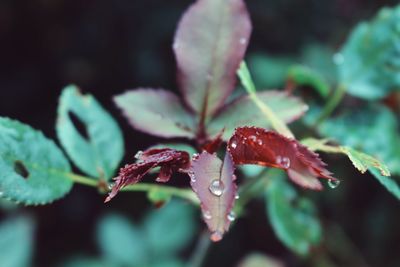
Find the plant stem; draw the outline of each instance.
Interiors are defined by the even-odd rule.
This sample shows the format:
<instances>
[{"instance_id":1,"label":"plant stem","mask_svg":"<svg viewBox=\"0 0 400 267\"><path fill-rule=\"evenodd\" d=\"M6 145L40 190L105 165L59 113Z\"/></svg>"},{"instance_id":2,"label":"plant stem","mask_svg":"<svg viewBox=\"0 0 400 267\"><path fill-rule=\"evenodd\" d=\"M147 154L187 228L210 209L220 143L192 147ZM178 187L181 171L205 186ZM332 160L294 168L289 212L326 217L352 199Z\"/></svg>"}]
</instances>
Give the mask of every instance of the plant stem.
<instances>
[{"instance_id":1,"label":"plant stem","mask_svg":"<svg viewBox=\"0 0 400 267\"><path fill-rule=\"evenodd\" d=\"M201 267L204 260L207 254L207 252L211 244L211 241L209 237L209 233L205 231L204 231L199 238L193 253L192 254L188 263L186 266L189 267Z\"/></svg>"},{"instance_id":2,"label":"plant stem","mask_svg":"<svg viewBox=\"0 0 400 267\"><path fill-rule=\"evenodd\" d=\"M98 180L95 180L95 178L91 178L86 176L79 175L74 173L68 173L67 176L69 178L76 183L77 183L93 187L98 187Z\"/></svg>"},{"instance_id":3,"label":"plant stem","mask_svg":"<svg viewBox=\"0 0 400 267\"><path fill-rule=\"evenodd\" d=\"M317 126L321 123L334 111L337 106L341 101L345 94L346 90L346 89L343 85L339 85L334 92L332 96L325 106L317 120L315 124L315 126Z\"/></svg>"}]
</instances>

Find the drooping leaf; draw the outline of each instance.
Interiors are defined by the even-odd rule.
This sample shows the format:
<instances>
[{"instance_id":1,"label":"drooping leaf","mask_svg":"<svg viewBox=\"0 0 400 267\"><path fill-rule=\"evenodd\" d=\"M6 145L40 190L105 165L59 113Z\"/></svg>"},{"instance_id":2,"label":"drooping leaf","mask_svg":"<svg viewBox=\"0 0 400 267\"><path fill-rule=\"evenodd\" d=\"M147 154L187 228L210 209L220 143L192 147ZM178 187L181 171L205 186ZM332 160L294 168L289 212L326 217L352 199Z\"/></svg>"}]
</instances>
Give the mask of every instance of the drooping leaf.
<instances>
[{"instance_id":1,"label":"drooping leaf","mask_svg":"<svg viewBox=\"0 0 400 267\"><path fill-rule=\"evenodd\" d=\"M267 214L276 235L289 249L301 255L305 255L309 253L311 247L318 244L321 238L321 227L319 221L315 215L315 207L311 201L306 198L299 197L293 187L283 179L282 175L276 173L268 178L270 179L266 193L266 198Z\"/></svg>"},{"instance_id":2,"label":"drooping leaf","mask_svg":"<svg viewBox=\"0 0 400 267\"><path fill-rule=\"evenodd\" d=\"M166 205L159 209L154 210L149 213L145 219L143 225L146 236L146 241L148 242L151 253L154 257L159 259L168 258L174 255L186 247L193 237L195 230L194 211L191 204L182 202L183 201L172 200Z\"/></svg>"},{"instance_id":3,"label":"drooping leaf","mask_svg":"<svg viewBox=\"0 0 400 267\"><path fill-rule=\"evenodd\" d=\"M21 216L16 218L8 219L4 221L0 224L0 266L9 267L28 267L32 266L33 246L34 224L31 218Z\"/></svg>"},{"instance_id":4,"label":"drooping leaf","mask_svg":"<svg viewBox=\"0 0 400 267\"><path fill-rule=\"evenodd\" d=\"M288 71L288 79L294 82L296 85L307 86L314 88L319 95L324 98L328 97L330 89L328 82L317 72L307 67L300 65L295 65L290 67Z\"/></svg>"},{"instance_id":5,"label":"drooping leaf","mask_svg":"<svg viewBox=\"0 0 400 267\"><path fill-rule=\"evenodd\" d=\"M235 128L249 125L267 128L271 127L270 121L267 120L265 116L255 104L248 95L246 95L237 99L225 106L223 108L212 120L207 127L210 136L214 136L223 128L225 128L223 138L226 142L234 132ZM271 108L276 115L285 123L289 123L301 117L308 109L307 105L297 98L278 91L269 91L257 93L257 98Z\"/></svg>"},{"instance_id":6,"label":"drooping leaf","mask_svg":"<svg viewBox=\"0 0 400 267\"><path fill-rule=\"evenodd\" d=\"M365 173L368 169L375 168L384 176L390 176L390 172L386 166L378 160L371 156L361 152L355 150L349 147L341 147L341 149L349 158L352 162L356 169L357 168L361 173Z\"/></svg>"},{"instance_id":7,"label":"drooping leaf","mask_svg":"<svg viewBox=\"0 0 400 267\"><path fill-rule=\"evenodd\" d=\"M352 32L340 52L341 61L338 65L339 77L340 82L347 90L352 95L366 99L378 99L382 98L394 90L399 90L400 86L400 56L400 29L399 25L400 13L400 6L392 8L383 8L372 21L359 23Z\"/></svg>"},{"instance_id":8,"label":"drooping leaf","mask_svg":"<svg viewBox=\"0 0 400 267\"><path fill-rule=\"evenodd\" d=\"M235 133L228 142L228 149L231 154L235 164L252 164L283 169L285 170L292 181L305 188L316 190L322 190L323 186L317 178L318 177L324 178L332 180L336 180L329 171L325 169L326 164L319 159L319 155L309 150L294 139L290 139L273 131L268 131L262 128L252 127L242 127L236 129Z\"/></svg>"},{"instance_id":9,"label":"drooping leaf","mask_svg":"<svg viewBox=\"0 0 400 267\"><path fill-rule=\"evenodd\" d=\"M179 82L186 102L194 111L202 116L206 116L214 113L224 102L231 93L234 88L236 71L243 57L248 44L251 30L251 23L243 0L197 0L186 12L183 16L178 26L173 46L177 61Z\"/></svg>"},{"instance_id":10,"label":"drooping leaf","mask_svg":"<svg viewBox=\"0 0 400 267\"><path fill-rule=\"evenodd\" d=\"M237 190L237 187L235 183L234 166L232 159L229 153L226 153L223 163L215 154L210 154L204 151L197 157L193 159L191 168L189 173L191 177L191 185L193 190L200 199L203 218L207 225L211 233L211 240L215 242L221 240L224 233L228 231L231 222L234 218L232 211Z\"/></svg>"},{"instance_id":11,"label":"drooping leaf","mask_svg":"<svg viewBox=\"0 0 400 267\"><path fill-rule=\"evenodd\" d=\"M149 260L149 252L145 236L139 227L131 223L124 216L113 214L109 214L101 219L97 228L97 239L103 258L109 262L114 264L117 266L146 266Z\"/></svg>"},{"instance_id":12,"label":"drooping leaf","mask_svg":"<svg viewBox=\"0 0 400 267\"><path fill-rule=\"evenodd\" d=\"M70 166L68 161L60 150L52 140L48 139L40 132L33 129L29 126L14 120L0 117L0 196L13 201L31 205L46 204L62 197L71 190L73 182L67 176L70 171Z\"/></svg>"},{"instance_id":13,"label":"drooping leaf","mask_svg":"<svg viewBox=\"0 0 400 267\"><path fill-rule=\"evenodd\" d=\"M186 151L182 151L166 148L164 149L152 149L140 152L135 156L139 161L136 163L128 165L120 169L119 175L114 178L115 183L111 191L105 201L106 202L110 201L117 194L119 190L127 185L139 182L145 174L146 175L152 168L161 167L156 182L168 182L173 172L185 170L189 168L190 162L190 156Z\"/></svg>"},{"instance_id":14,"label":"drooping leaf","mask_svg":"<svg viewBox=\"0 0 400 267\"><path fill-rule=\"evenodd\" d=\"M249 255L248 255L242 260L240 262L237 267L284 267L284 264L280 261L274 258L258 253L253 253Z\"/></svg>"},{"instance_id":15,"label":"drooping leaf","mask_svg":"<svg viewBox=\"0 0 400 267\"><path fill-rule=\"evenodd\" d=\"M112 177L122 158L124 153L123 137L119 126L109 113L104 109L92 95L83 95L76 86L70 85L63 90L60 99L56 129L58 138L67 153L77 167L82 171L91 176L98 178L108 179ZM73 118L83 124L87 135L82 134L74 123Z\"/></svg>"},{"instance_id":16,"label":"drooping leaf","mask_svg":"<svg viewBox=\"0 0 400 267\"><path fill-rule=\"evenodd\" d=\"M138 89L129 91L128 91L115 97L114 100L116 104L122 111L124 115L135 129L157 136L169 138L176 137L181 137L194 138L196 131L195 122L193 116L185 108L178 97L172 93L168 91L160 89Z\"/></svg>"},{"instance_id":17,"label":"drooping leaf","mask_svg":"<svg viewBox=\"0 0 400 267\"><path fill-rule=\"evenodd\" d=\"M375 157L385 163L393 174L400 175L400 166L398 163L400 160L400 140L398 123L396 118L392 112L383 106L377 105L373 105L353 110L346 112L335 118L327 120L319 127L319 132L324 136L335 140L342 145L364 152Z\"/></svg>"}]
</instances>

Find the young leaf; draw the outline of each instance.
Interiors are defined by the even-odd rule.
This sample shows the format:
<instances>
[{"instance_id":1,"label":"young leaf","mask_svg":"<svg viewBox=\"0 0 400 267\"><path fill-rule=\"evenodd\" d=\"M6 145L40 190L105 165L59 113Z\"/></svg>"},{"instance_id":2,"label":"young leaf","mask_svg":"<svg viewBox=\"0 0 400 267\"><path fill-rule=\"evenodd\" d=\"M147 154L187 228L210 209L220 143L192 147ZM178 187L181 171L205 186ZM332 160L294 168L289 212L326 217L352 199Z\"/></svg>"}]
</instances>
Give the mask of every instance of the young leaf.
<instances>
[{"instance_id":1,"label":"young leaf","mask_svg":"<svg viewBox=\"0 0 400 267\"><path fill-rule=\"evenodd\" d=\"M29 126L13 120L0 117L0 196L13 201L31 205L46 204L62 197L71 190L73 182L67 176L70 171L70 166L68 161L60 150L53 141L48 139L40 132L33 129Z\"/></svg>"},{"instance_id":2,"label":"young leaf","mask_svg":"<svg viewBox=\"0 0 400 267\"><path fill-rule=\"evenodd\" d=\"M270 178L266 193L266 202L268 217L277 237L291 250L301 255L305 255L308 254L311 246L318 244L321 238L321 227L319 222L315 215L315 208L312 202L305 198L299 198L291 185L289 184L279 175L271 175Z\"/></svg>"},{"instance_id":3,"label":"young leaf","mask_svg":"<svg viewBox=\"0 0 400 267\"><path fill-rule=\"evenodd\" d=\"M400 16L400 6L392 8L383 8L374 19L369 22L362 22L355 28L341 50L339 55L340 59L338 66L339 76L340 82L348 91L352 95L366 99L377 99L382 98L394 90L399 90L400 86L400 60L399 56L400 50L400 33L398 23Z\"/></svg>"},{"instance_id":4,"label":"young leaf","mask_svg":"<svg viewBox=\"0 0 400 267\"><path fill-rule=\"evenodd\" d=\"M231 154L235 164L253 164L283 169L285 170L292 181L305 188L316 190L322 190L323 186L317 178L318 177L324 178L332 180L338 180L331 176L330 172L325 169L326 164L319 159L319 155L309 150L294 139L287 138L275 132L269 131L262 128L252 127L242 127L236 129L235 133L228 142L228 149Z\"/></svg>"},{"instance_id":5,"label":"young leaf","mask_svg":"<svg viewBox=\"0 0 400 267\"><path fill-rule=\"evenodd\" d=\"M32 266L33 247L34 231L34 224L31 218L21 216L16 218L8 219L0 224L0 266L9 267L28 267Z\"/></svg>"},{"instance_id":6,"label":"young leaf","mask_svg":"<svg viewBox=\"0 0 400 267\"><path fill-rule=\"evenodd\" d=\"M150 258L145 236L144 234L138 226L134 225L122 216L114 214L110 214L102 218L97 228L97 239L102 255L107 261L116 265L117 266L146 266Z\"/></svg>"},{"instance_id":7,"label":"young leaf","mask_svg":"<svg viewBox=\"0 0 400 267\"><path fill-rule=\"evenodd\" d=\"M87 174L97 178L102 178L106 179L111 178L119 164L124 153L123 139L122 134L117 123L111 116L97 101L92 95L83 95L76 86L70 85L63 90L60 99L56 129L58 138L68 155L79 169ZM74 125L73 117L82 122L88 136L83 136L78 130L76 125Z\"/></svg>"},{"instance_id":8,"label":"young leaf","mask_svg":"<svg viewBox=\"0 0 400 267\"><path fill-rule=\"evenodd\" d=\"M157 136L169 138L176 137L181 137L194 138L196 130L194 118L185 108L178 97L172 93L168 91L160 89L139 89L126 92L115 97L114 100L116 104L122 111L125 116L133 127L138 130Z\"/></svg>"},{"instance_id":9,"label":"young leaf","mask_svg":"<svg viewBox=\"0 0 400 267\"><path fill-rule=\"evenodd\" d=\"M197 0L188 10L182 18L178 26L173 46L177 61L179 82L186 102L194 111L203 117L213 114L224 102L234 89L236 71L243 57L248 44L251 30L251 22L243 0Z\"/></svg>"},{"instance_id":10,"label":"young leaf","mask_svg":"<svg viewBox=\"0 0 400 267\"><path fill-rule=\"evenodd\" d=\"M230 224L234 219L234 214L231 212L233 207L237 190L237 187L235 183L234 166L232 159L229 153L226 153L225 158L223 163L215 154L210 154L204 151L197 157L193 159L189 174L191 177L191 185L201 202L201 208L203 213L203 217L211 233L211 240L215 242L220 241L222 238L224 233L228 231Z\"/></svg>"},{"instance_id":11,"label":"young leaf","mask_svg":"<svg viewBox=\"0 0 400 267\"><path fill-rule=\"evenodd\" d=\"M118 192L121 188L126 186L126 185L138 183L142 178L145 175L152 169L161 166L159 174L156 180L158 182L167 182L170 178L173 172L185 170L190 166L190 157L188 153L184 151L179 151L167 148L164 149L152 149L140 152L135 156L139 161L136 163L128 165L120 169L119 175L114 178L115 183L111 191L105 201L106 202L110 201Z\"/></svg>"},{"instance_id":12,"label":"young leaf","mask_svg":"<svg viewBox=\"0 0 400 267\"><path fill-rule=\"evenodd\" d=\"M223 128L225 128L223 138L226 142L231 137L236 127L251 125L266 128L270 128L271 126L270 122L255 104L249 95L245 95L224 106L220 112L214 117L207 127L210 136L214 136ZM278 117L285 123L289 123L298 119L307 111L308 107L299 99L281 92L275 91L265 91L265 92L256 93L259 100L269 106Z\"/></svg>"}]
</instances>

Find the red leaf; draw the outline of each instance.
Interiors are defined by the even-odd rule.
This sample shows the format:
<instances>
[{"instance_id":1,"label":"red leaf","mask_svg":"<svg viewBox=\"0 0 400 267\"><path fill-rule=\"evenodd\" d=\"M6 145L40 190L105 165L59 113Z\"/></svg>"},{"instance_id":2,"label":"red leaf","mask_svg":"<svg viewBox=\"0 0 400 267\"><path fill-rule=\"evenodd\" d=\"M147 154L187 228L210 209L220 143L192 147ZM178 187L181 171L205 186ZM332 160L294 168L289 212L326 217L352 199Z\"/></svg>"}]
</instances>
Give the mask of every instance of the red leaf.
<instances>
[{"instance_id":1,"label":"red leaf","mask_svg":"<svg viewBox=\"0 0 400 267\"><path fill-rule=\"evenodd\" d=\"M155 181L160 182L168 182L173 172L185 170L189 168L190 161L190 157L188 153L184 151L180 151L167 148L162 149L151 149L144 152L139 152L136 157L141 161L128 165L120 169L119 175L115 178L115 184L105 201L106 202L110 201L118 192L122 188L127 185L136 183L140 181L144 175L148 173L152 169L159 166L161 167L158 177Z\"/></svg>"},{"instance_id":2,"label":"red leaf","mask_svg":"<svg viewBox=\"0 0 400 267\"><path fill-rule=\"evenodd\" d=\"M198 0L184 14L178 26L173 46L177 61L179 82L186 102L192 109L203 116L211 115L221 106L234 89L237 68L242 60L249 41L251 29L251 22L243 0Z\"/></svg>"},{"instance_id":3,"label":"red leaf","mask_svg":"<svg viewBox=\"0 0 400 267\"><path fill-rule=\"evenodd\" d=\"M189 174L191 177L191 185L193 190L197 195L201 202L201 208L203 213L203 217L211 233L211 240L215 242L221 240L225 232L228 231L230 224L234 217L232 210L234 203L237 190L237 187L235 183L234 166L232 159L229 153L226 153L224 163L214 154L213 155L205 151L193 159Z\"/></svg>"},{"instance_id":4,"label":"red leaf","mask_svg":"<svg viewBox=\"0 0 400 267\"><path fill-rule=\"evenodd\" d=\"M203 145L202 146L202 150L206 151L211 154L217 152L218 148L219 149L223 142L222 137L224 133L224 129L222 129L214 138Z\"/></svg>"},{"instance_id":5,"label":"red leaf","mask_svg":"<svg viewBox=\"0 0 400 267\"><path fill-rule=\"evenodd\" d=\"M336 178L332 177L330 172L325 169L326 164L319 159L319 155L311 151L301 144L296 140L287 138L275 132L266 130L262 128L252 127L242 127L236 129L234 134L228 142L228 150L232 155L233 159L236 164L255 164L270 167L285 169L290 179L294 182L303 187L316 190L322 190L322 185L316 177L328 178L326 179L337 180Z\"/></svg>"}]
</instances>

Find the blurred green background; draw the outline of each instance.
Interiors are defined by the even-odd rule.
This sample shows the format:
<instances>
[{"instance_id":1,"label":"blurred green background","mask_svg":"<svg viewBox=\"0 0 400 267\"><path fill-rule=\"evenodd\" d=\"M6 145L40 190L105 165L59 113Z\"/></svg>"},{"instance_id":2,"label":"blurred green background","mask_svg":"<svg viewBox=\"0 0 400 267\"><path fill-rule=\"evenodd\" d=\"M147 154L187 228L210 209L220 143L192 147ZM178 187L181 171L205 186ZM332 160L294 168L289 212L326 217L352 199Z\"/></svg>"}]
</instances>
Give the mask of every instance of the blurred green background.
<instances>
[{"instance_id":1,"label":"blurred green background","mask_svg":"<svg viewBox=\"0 0 400 267\"><path fill-rule=\"evenodd\" d=\"M176 25L181 15L192 1L176 0L148 0L84 1L34 0L28 1L0 0L0 115L17 119L43 131L47 136L55 138L54 126L58 98L62 88L67 84L74 83L95 96L118 120L124 132L126 151L124 163L131 160L136 151L162 141L131 129L111 101L112 96L135 87L164 87L176 92L175 64L171 46ZM29 207L16 207L2 200L0 211L0 267L47 266L131 266L181 266L190 257L198 238L205 229L199 212L186 203L175 201L157 211L142 193L124 193L107 205L102 204L104 197L91 188L76 185L71 193L61 200L47 206ZM361 20L371 18L382 6L393 5L399 1L367 0L341 0L329 1L307 0L247 0L254 27L247 58L258 88L284 87L287 68L295 63L308 63L327 73L327 79L332 79L333 54L341 45L354 25ZM327 162L336 162L334 171L339 176L346 170L346 180L338 189L321 193L304 192L317 203L331 257L340 266L399 266L400 234L398 227L400 221L399 202L372 179L359 175L344 158L325 157ZM210 247L204 266L234 266L249 253L257 252L278 258L288 266L332 266L320 259L324 257L319 250L313 251L311 259L305 260L294 255L277 240L266 217L264 203L255 201L250 204L245 217L240 219L223 241ZM184 181L173 180L177 185L184 185Z\"/></svg>"}]
</instances>

